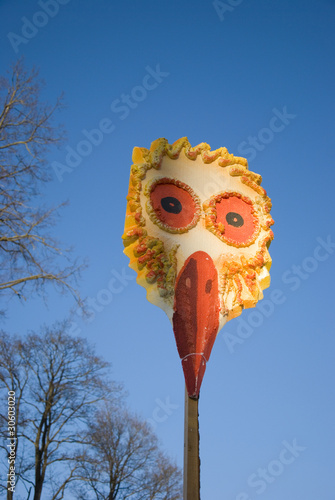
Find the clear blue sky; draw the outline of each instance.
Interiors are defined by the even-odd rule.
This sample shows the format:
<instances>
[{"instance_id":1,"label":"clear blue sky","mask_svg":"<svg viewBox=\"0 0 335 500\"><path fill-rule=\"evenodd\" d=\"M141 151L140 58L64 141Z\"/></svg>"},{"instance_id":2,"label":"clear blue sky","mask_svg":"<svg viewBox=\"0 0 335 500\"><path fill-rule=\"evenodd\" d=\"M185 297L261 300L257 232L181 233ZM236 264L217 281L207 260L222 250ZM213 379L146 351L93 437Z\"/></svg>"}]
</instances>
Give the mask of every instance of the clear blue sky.
<instances>
[{"instance_id":1,"label":"clear blue sky","mask_svg":"<svg viewBox=\"0 0 335 500\"><path fill-rule=\"evenodd\" d=\"M146 301L145 291L135 283L135 273L129 269L121 239L123 230L132 147L148 147L157 137L165 137L171 142L186 135L193 146L205 140L214 149L225 145L233 154L247 157L250 169L262 175L265 188L272 200L275 238L269 250L273 260L270 288L265 291L265 303L228 323L217 337L203 383L200 400L201 490L203 500L298 500L334 500L335 405L334 400L334 282L335 258L334 195L334 92L335 1L331 0L232 0L228 2L194 1L62 1L57 13L41 15L43 1L0 1L0 35L1 75L18 56L24 55L27 67L36 65L47 84L44 96L51 102L64 90L67 108L60 117L69 132L65 147L49 156L53 179L45 193L51 205L70 200L56 231L63 244L74 245L77 256L88 256L90 264L80 285L81 293L97 301L95 318L87 324L77 317L72 331L88 338L113 366L114 377L126 384L131 408L154 423L162 445L182 467L184 381L170 323L163 312ZM31 300L23 304L10 300L6 327L11 332L24 332L65 317L73 304L70 297L60 298L51 293L47 308L40 300ZM85 134L103 125L103 138L96 136L96 144L61 175L52 169L55 162L64 163L68 152L79 147ZM113 273L122 276L117 292L109 296L100 291L107 289ZM156 70L156 81L144 77ZM143 91L143 81L154 87ZM123 95L134 96L122 104Z\"/></svg>"}]
</instances>

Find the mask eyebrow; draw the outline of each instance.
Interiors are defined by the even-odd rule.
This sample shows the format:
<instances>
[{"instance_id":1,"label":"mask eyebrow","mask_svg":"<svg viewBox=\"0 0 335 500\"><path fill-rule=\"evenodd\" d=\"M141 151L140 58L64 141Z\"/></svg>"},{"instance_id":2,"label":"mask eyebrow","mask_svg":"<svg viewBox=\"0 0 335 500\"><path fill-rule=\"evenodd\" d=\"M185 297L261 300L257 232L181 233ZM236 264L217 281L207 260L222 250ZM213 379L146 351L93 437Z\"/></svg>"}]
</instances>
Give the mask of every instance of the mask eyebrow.
<instances>
[{"instance_id":1,"label":"mask eyebrow","mask_svg":"<svg viewBox=\"0 0 335 500\"><path fill-rule=\"evenodd\" d=\"M262 181L262 177L258 174L250 171L246 168L242 166L240 166L234 165L236 166L232 166L229 170L229 175L234 176L232 177L241 176L246 176L252 181L258 185L260 185Z\"/></svg>"},{"instance_id":2,"label":"mask eyebrow","mask_svg":"<svg viewBox=\"0 0 335 500\"><path fill-rule=\"evenodd\" d=\"M241 182L253 190L259 195L263 198L264 203L268 212L270 212L272 204L270 199L267 195L266 190L260 185L262 181L261 175L255 173L250 171L242 166L234 166L229 169L229 175L233 177L240 177Z\"/></svg>"}]
</instances>

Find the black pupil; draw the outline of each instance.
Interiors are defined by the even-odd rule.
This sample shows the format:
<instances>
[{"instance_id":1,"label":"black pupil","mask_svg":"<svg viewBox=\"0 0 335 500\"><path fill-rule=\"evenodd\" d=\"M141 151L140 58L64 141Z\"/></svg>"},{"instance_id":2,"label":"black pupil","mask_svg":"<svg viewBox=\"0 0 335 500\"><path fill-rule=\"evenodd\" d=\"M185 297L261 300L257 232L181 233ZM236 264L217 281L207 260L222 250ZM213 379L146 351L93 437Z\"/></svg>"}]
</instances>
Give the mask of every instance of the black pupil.
<instances>
[{"instance_id":1,"label":"black pupil","mask_svg":"<svg viewBox=\"0 0 335 500\"><path fill-rule=\"evenodd\" d=\"M244 221L241 215L237 213L233 212L229 212L226 216L226 220L228 224L233 226L235 227L239 227L243 226L244 222Z\"/></svg>"},{"instance_id":2,"label":"black pupil","mask_svg":"<svg viewBox=\"0 0 335 500\"><path fill-rule=\"evenodd\" d=\"M173 197L165 197L161 199L161 205L163 209L167 212L171 213L178 214L180 213L182 209L182 205L179 200Z\"/></svg>"}]
</instances>

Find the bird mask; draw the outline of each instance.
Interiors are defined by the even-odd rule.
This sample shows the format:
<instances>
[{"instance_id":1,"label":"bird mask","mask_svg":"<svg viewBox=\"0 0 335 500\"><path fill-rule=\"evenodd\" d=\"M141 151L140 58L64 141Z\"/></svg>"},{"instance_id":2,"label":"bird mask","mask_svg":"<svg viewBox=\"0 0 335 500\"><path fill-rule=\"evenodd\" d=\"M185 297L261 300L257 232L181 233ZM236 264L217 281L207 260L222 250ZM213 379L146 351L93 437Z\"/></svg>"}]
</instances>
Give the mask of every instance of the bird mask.
<instances>
[{"instance_id":1,"label":"bird mask","mask_svg":"<svg viewBox=\"0 0 335 500\"><path fill-rule=\"evenodd\" d=\"M185 137L169 145L166 139L161 138L153 142L150 149L135 147L133 153L123 240L125 248L124 252L130 259L129 266L137 272L137 282L147 290L147 299L165 311L172 324L179 355L181 359L188 393L191 398L198 398L201 384L209 357L217 334L226 322L240 314L243 308L254 307L263 296L262 290L269 286L271 260L268 250L273 234L270 228L273 223L270 213L271 202L261 185L261 176L248 170L247 160L228 153L226 147L211 151L209 145L204 142L193 148Z\"/></svg>"}]
</instances>

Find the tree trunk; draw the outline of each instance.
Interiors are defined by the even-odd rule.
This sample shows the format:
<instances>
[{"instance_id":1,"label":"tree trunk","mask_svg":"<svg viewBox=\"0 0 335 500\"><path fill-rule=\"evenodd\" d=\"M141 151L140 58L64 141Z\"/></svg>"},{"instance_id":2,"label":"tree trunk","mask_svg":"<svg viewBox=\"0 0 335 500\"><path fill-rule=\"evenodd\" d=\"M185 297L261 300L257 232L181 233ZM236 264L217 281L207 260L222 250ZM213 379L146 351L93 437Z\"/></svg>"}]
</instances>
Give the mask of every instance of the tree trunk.
<instances>
[{"instance_id":1,"label":"tree trunk","mask_svg":"<svg viewBox=\"0 0 335 500\"><path fill-rule=\"evenodd\" d=\"M41 462L41 454L40 450L37 450L36 454L35 473L35 487L34 496L33 500L40 500L41 498L42 491L44 480L44 475L43 471L41 472L42 465Z\"/></svg>"},{"instance_id":2,"label":"tree trunk","mask_svg":"<svg viewBox=\"0 0 335 500\"><path fill-rule=\"evenodd\" d=\"M37 482L37 480L36 479L35 486L34 496L33 500L40 500L41 498L43 483L42 481Z\"/></svg>"}]
</instances>

